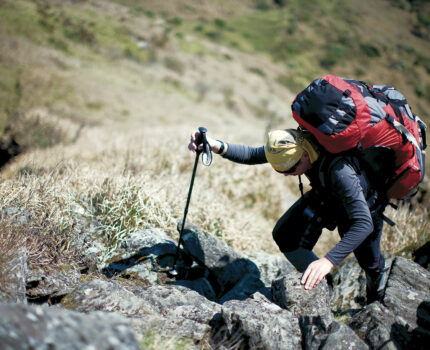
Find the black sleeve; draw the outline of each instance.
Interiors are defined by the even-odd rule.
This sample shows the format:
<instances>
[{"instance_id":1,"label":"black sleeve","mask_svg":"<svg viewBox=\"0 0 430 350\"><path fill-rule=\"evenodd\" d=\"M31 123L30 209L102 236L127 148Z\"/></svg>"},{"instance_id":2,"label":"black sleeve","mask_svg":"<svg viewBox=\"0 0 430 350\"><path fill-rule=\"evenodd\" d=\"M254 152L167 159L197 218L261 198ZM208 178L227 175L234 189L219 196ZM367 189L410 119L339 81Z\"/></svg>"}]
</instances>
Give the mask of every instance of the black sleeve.
<instances>
[{"instance_id":1,"label":"black sleeve","mask_svg":"<svg viewBox=\"0 0 430 350\"><path fill-rule=\"evenodd\" d=\"M243 164L253 165L267 163L267 160L265 155L264 146L257 147L253 147L244 145L231 144L229 142L227 152L222 156L231 161Z\"/></svg>"},{"instance_id":2,"label":"black sleeve","mask_svg":"<svg viewBox=\"0 0 430 350\"><path fill-rule=\"evenodd\" d=\"M346 216L342 221L346 222L344 234L339 243L334 246L326 255L326 258L330 260L336 266L361 244L373 230L373 223L370 211L365 198L365 194L361 185L359 177L353 167L345 161L338 161L330 171L328 178L330 183L329 186L338 202L341 205Z\"/></svg>"}]
</instances>

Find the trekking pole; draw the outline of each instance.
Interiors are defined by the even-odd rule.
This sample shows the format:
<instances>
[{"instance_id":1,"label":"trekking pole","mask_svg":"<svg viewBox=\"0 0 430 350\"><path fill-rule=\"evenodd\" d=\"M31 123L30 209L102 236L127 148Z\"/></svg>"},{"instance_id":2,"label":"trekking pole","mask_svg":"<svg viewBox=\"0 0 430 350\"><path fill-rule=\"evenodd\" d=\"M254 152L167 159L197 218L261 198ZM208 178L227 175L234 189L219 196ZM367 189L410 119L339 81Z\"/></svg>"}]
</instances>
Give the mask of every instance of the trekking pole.
<instances>
[{"instance_id":1,"label":"trekking pole","mask_svg":"<svg viewBox=\"0 0 430 350\"><path fill-rule=\"evenodd\" d=\"M201 138L203 145L203 150L196 149L196 155L193 169L191 179L189 190L185 207L183 219L180 232L179 239L175 255L173 264L172 269L169 270L169 274L172 276L177 276L178 272L176 269L176 265L179 254L180 246L182 242L182 237L184 229L190 201L195 177L199 158L200 155L203 151L202 157L202 161L203 165L208 166L212 163L212 155L209 143L208 142L206 136L207 129L203 127L199 127Z\"/></svg>"}]
</instances>

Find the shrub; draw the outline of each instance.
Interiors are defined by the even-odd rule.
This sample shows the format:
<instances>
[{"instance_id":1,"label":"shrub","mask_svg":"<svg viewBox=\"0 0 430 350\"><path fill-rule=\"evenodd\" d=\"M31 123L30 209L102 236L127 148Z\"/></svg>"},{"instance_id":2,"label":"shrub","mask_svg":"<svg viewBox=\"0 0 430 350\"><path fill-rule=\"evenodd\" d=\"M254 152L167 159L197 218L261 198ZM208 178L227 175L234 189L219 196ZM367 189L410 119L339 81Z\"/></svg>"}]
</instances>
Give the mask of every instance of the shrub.
<instances>
[{"instance_id":1,"label":"shrub","mask_svg":"<svg viewBox=\"0 0 430 350\"><path fill-rule=\"evenodd\" d=\"M175 57L171 56L169 56L164 59L164 64L166 67L167 68L179 74L183 74L185 70L185 66L180 60Z\"/></svg>"},{"instance_id":2,"label":"shrub","mask_svg":"<svg viewBox=\"0 0 430 350\"><path fill-rule=\"evenodd\" d=\"M224 29L226 26L226 22L224 20L217 18L215 18L214 21L214 25L220 29Z\"/></svg>"},{"instance_id":3,"label":"shrub","mask_svg":"<svg viewBox=\"0 0 430 350\"><path fill-rule=\"evenodd\" d=\"M178 17L173 17L175 18L170 19L168 22L173 25L176 26L178 26L182 24L182 19Z\"/></svg>"},{"instance_id":4,"label":"shrub","mask_svg":"<svg viewBox=\"0 0 430 350\"><path fill-rule=\"evenodd\" d=\"M366 55L366 56L374 58L375 57L380 57L381 55L380 51L379 50L376 46L369 44L361 44L360 47L360 51Z\"/></svg>"},{"instance_id":5,"label":"shrub","mask_svg":"<svg viewBox=\"0 0 430 350\"><path fill-rule=\"evenodd\" d=\"M338 44L332 44L334 45L329 45L326 50L326 54L325 55L320 61L321 66L327 69L331 68L335 65L341 60L346 57L347 53L347 52L346 48L342 45Z\"/></svg>"}]
</instances>

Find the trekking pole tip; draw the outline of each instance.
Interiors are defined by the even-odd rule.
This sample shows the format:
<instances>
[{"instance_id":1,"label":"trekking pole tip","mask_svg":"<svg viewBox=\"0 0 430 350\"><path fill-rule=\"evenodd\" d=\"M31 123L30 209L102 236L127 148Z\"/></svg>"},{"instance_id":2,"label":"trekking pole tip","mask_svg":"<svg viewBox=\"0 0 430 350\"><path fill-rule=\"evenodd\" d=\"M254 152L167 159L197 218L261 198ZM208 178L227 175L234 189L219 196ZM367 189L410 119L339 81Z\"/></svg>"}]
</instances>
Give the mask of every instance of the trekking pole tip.
<instances>
[{"instance_id":1,"label":"trekking pole tip","mask_svg":"<svg viewBox=\"0 0 430 350\"><path fill-rule=\"evenodd\" d=\"M176 271L175 267L174 267L168 271L168 273L169 275L174 277L178 275L179 274L177 270Z\"/></svg>"}]
</instances>

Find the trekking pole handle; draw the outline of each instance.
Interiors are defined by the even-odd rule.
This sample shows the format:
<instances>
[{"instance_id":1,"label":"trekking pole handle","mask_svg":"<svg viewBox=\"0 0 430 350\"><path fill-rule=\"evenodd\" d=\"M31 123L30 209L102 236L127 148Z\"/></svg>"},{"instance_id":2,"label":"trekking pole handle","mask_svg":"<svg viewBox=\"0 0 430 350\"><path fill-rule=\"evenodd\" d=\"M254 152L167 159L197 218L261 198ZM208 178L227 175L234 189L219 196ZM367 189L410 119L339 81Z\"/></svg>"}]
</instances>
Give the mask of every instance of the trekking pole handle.
<instances>
[{"instance_id":1,"label":"trekking pole handle","mask_svg":"<svg viewBox=\"0 0 430 350\"><path fill-rule=\"evenodd\" d=\"M199 127L199 131L202 138L203 143L202 160L203 165L208 166L210 166L212 162L212 154L211 147L207 139L206 132L207 134L207 129L204 127Z\"/></svg>"}]
</instances>

